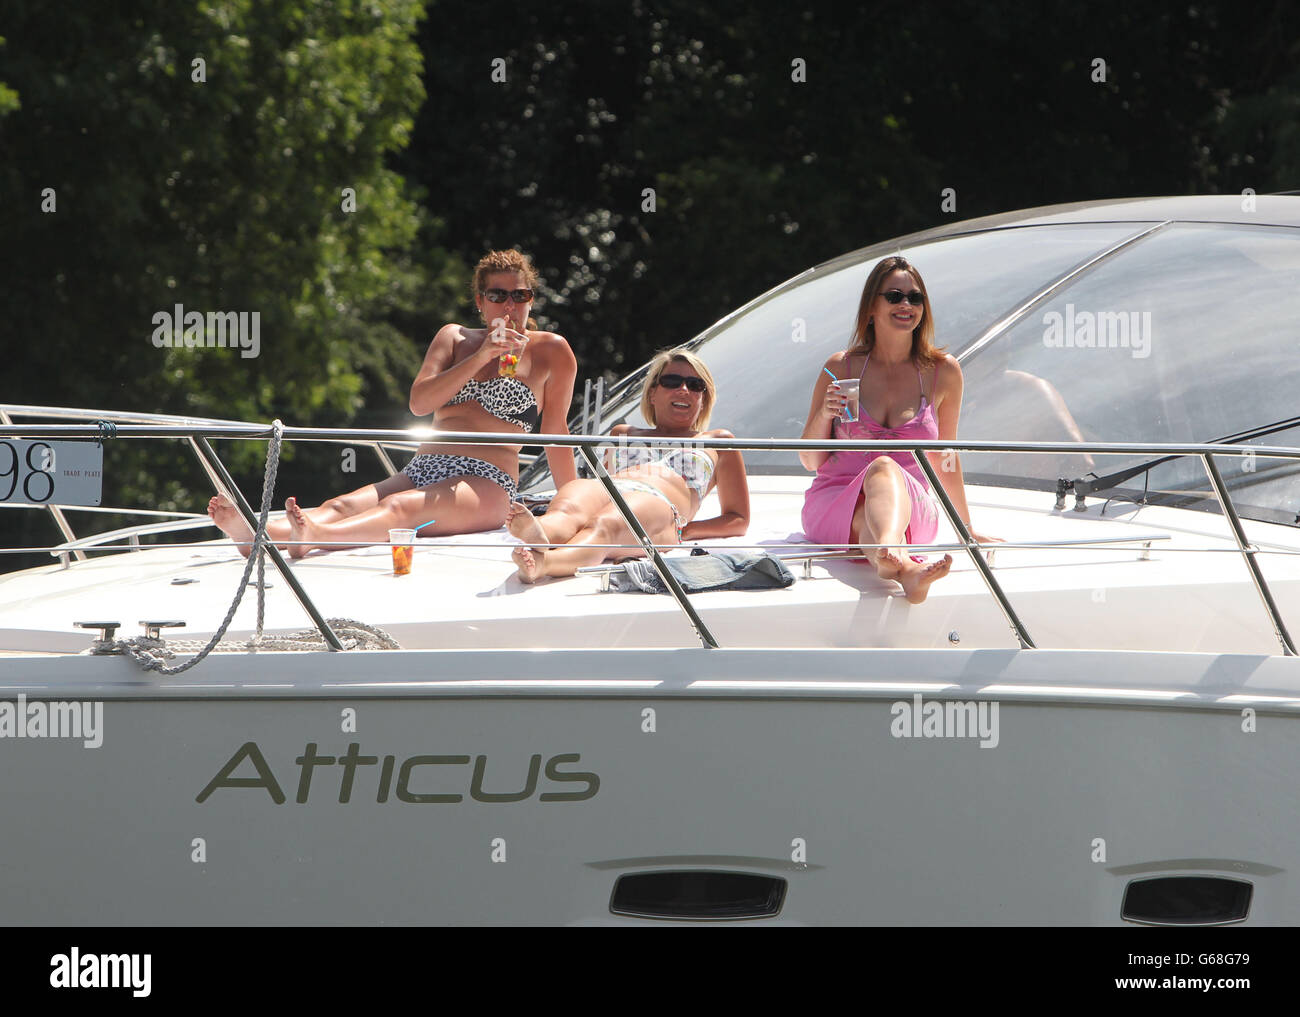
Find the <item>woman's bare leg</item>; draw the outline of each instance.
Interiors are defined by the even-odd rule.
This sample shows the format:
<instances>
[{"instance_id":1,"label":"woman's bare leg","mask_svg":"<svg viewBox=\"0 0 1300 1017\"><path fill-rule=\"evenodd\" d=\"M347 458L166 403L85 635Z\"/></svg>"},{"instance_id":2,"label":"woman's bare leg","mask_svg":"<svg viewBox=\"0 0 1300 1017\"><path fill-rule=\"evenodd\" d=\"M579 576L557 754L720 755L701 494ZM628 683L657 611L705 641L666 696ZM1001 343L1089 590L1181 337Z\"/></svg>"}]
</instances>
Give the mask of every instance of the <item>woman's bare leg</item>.
<instances>
[{"instance_id":1,"label":"woman's bare leg","mask_svg":"<svg viewBox=\"0 0 1300 1017\"><path fill-rule=\"evenodd\" d=\"M577 569L618 557L638 557L644 555L636 538L613 506L600 513L592 523L577 533L565 546L554 548L542 556L533 580L525 579L522 566L520 571L521 579L532 581L542 575L554 577L573 576ZM627 504L656 544L676 543L676 536L671 507L653 495L630 493L625 496ZM626 549L610 549L601 545L628 544Z\"/></svg>"},{"instance_id":2,"label":"woman's bare leg","mask_svg":"<svg viewBox=\"0 0 1300 1017\"><path fill-rule=\"evenodd\" d=\"M854 515L852 530L856 542L867 544L901 544L911 516L911 503L901 469L892 458L882 457L873 461L868 468L863 483L863 493ZM901 555L894 548L883 548L867 552L880 578L886 580L896 580L904 570L905 555Z\"/></svg>"},{"instance_id":3,"label":"woman's bare leg","mask_svg":"<svg viewBox=\"0 0 1300 1017\"><path fill-rule=\"evenodd\" d=\"M600 481L592 479L578 479L565 485L557 491L542 519L545 531L551 543L560 544L566 543L582 530L590 526L599 513L611 503L608 493Z\"/></svg>"},{"instance_id":4,"label":"woman's bare leg","mask_svg":"<svg viewBox=\"0 0 1300 1017\"><path fill-rule=\"evenodd\" d=\"M378 483L366 485L349 493L329 500L317 508L302 510L313 522L328 523L375 508L383 498L403 490L413 490L413 482L403 474L399 473ZM253 533L241 514L225 496L215 496L210 500L207 512L216 525L234 541L241 554L247 557L250 552ZM291 523L286 519L267 520L267 536L282 550L290 550L287 542L293 539Z\"/></svg>"},{"instance_id":5,"label":"woman's bare leg","mask_svg":"<svg viewBox=\"0 0 1300 1017\"><path fill-rule=\"evenodd\" d=\"M376 508L382 500L401 491L412 490L416 487L409 477L400 472L377 483L369 484L345 494L329 499L318 507L303 510L313 522L322 524L335 522Z\"/></svg>"},{"instance_id":6,"label":"woman's bare leg","mask_svg":"<svg viewBox=\"0 0 1300 1017\"><path fill-rule=\"evenodd\" d=\"M402 490L385 497L373 508L334 522L320 523L294 503L285 503L296 544L290 553L298 558L318 545L334 545L328 549L386 542L391 528L419 528L422 537L475 532L497 528L504 520L509 503L506 491L483 477L461 475L423 488Z\"/></svg>"},{"instance_id":7,"label":"woman's bare leg","mask_svg":"<svg viewBox=\"0 0 1300 1017\"><path fill-rule=\"evenodd\" d=\"M611 505L608 493L601 482L591 479L578 479L563 486L552 499L546 513L538 520L522 502L511 503L506 522L508 530L526 545L512 550L512 559L517 565L520 579L527 584L550 573L544 563L550 547L576 541L588 543L592 542L587 530L591 527L601 511Z\"/></svg>"},{"instance_id":8,"label":"woman's bare leg","mask_svg":"<svg viewBox=\"0 0 1300 1017\"><path fill-rule=\"evenodd\" d=\"M866 544L902 544L911 516L911 501L901 467L889 457L882 457L872 462L863 483L863 496L853 518L854 541ZM906 553L885 547L871 553L880 579L899 581L909 603L920 604L927 598L930 584L948 574L953 559L946 553L942 560L924 565L914 561Z\"/></svg>"}]
</instances>

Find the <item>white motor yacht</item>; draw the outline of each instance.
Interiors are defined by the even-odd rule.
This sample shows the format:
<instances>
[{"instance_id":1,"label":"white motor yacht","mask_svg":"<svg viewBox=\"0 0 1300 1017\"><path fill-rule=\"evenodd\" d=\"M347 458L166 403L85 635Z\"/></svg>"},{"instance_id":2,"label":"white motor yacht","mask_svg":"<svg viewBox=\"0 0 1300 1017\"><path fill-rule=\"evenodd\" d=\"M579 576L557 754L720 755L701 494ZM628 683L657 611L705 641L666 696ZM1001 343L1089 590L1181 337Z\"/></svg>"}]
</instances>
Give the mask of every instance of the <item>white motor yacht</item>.
<instances>
[{"instance_id":1,"label":"white motor yacht","mask_svg":"<svg viewBox=\"0 0 1300 1017\"><path fill-rule=\"evenodd\" d=\"M245 560L198 512L86 536L89 507L31 480L33 443L80 443L111 481L115 447L167 438L188 442L220 491L236 492L219 451L233 441L337 441L373 449L379 477L421 432L340 431L80 408L4 405L0 443L15 453L6 511L50 515L50 564L0 575L0 756L7 815L0 909L9 924L89 925L729 923L939 925L1298 924L1300 833L1289 805L1300 757L1300 600L1300 196L1150 198L1057 206L963 222L874 245L808 270L732 313L690 343L719 381L713 422L738 434L750 478L753 523L745 537L703 541L706 550L762 551L784 560L796 579L789 588L653 595L612 590L613 565L529 586L516 578L506 531L416 541L411 574L395 577L388 545L267 559L221 635L231 645L178 674L145 669L139 658L154 646L174 646L178 666L217 633L248 573ZM926 275L939 343L960 360L966 384L960 441L907 446L960 449L974 524L1007 543L977 546L951 510L928 554L952 553L954 569L916 606L845 548L811 547L799 530L807 474L796 456L812 384L827 355L845 346L865 277L878 258L900 250ZM639 420L640 371L585 404L566 443L590 449L614 423ZM540 497L551 487L540 455L520 485ZM691 549L654 549L656 569ZM262 492L241 492L255 514Z\"/></svg>"}]
</instances>

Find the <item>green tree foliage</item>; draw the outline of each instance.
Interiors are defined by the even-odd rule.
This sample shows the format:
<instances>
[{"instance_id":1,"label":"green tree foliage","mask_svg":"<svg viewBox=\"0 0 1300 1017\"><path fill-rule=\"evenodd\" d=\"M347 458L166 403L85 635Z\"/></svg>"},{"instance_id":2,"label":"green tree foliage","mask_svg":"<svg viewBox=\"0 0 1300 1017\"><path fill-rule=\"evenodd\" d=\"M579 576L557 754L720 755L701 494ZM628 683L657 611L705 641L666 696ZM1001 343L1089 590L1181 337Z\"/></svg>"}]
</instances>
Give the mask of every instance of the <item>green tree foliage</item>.
<instances>
[{"instance_id":1,"label":"green tree foliage","mask_svg":"<svg viewBox=\"0 0 1300 1017\"><path fill-rule=\"evenodd\" d=\"M20 108L20 103L17 92L4 83L0 81L0 118ZM2 53L5 43L4 37L0 37L0 53Z\"/></svg>"},{"instance_id":2,"label":"green tree foliage","mask_svg":"<svg viewBox=\"0 0 1300 1017\"><path fill-rule=\"evenodd\" d=\"M405 144L424 95L414 29L423 9L418 0L264 3L247 0L113 4L112 8L9 2L2 79L22 104L0 120L0 204L7 264L0 276L0 306L6 307L4 400L306 423L341 423L353 418L367 401L384 408L390 426L407 422L406 393L430 332L453 308L465 279L463 264L436 246L437 223L385 160ZM154 315L178 304L189 310L260 312L260 356L249 359L230 349L156 348ZM143 497L163 507L201 508L206 486L191 464L135 460L119 441L113 447L115 497ZM263 450L245 443L231 452L233 461L259 473ZM355 194L355 211L344 210L345 187ZM345 483L335 467L328 489Z\"/></svg>"}]
</instances>

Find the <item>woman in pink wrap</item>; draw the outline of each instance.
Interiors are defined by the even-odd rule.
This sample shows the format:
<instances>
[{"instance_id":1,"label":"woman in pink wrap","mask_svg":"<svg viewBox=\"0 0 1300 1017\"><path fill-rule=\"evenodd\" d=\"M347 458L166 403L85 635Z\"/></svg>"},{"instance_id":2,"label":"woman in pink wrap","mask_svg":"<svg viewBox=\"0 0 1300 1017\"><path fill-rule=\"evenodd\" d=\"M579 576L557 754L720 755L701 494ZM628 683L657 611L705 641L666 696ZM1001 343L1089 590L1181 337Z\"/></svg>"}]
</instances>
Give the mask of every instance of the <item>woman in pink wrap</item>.
<instances>
[{"instance_id":1,"label":"woman in pink wrap","mask_svg":"<svg viewBox=\"0 0 1300 1017\"><path fill-rule=\"evenodd\" d=\"M964 384L958 360L934 346L934 326L922 276L903 256L885 258L874 267L864 286L849 349L831 356L816 380L803 439L956 440ZM937 536L940 508L924 474L909 452L800 452L803 466L818 473L806 494L802 515L806 539L821 545L930 543ZM933 582L947 575L953 559L948 554L936 563L886 547L867 552L881 579L899 581L909 602L923 603ZM926 452L955 508L969 529L970 519L960 462L955 453ZM839 381L859 381L856 419L846 423L842 418L848 401ZM971 532L981 543L997 540Z\"/></svg>"}]
</instances>

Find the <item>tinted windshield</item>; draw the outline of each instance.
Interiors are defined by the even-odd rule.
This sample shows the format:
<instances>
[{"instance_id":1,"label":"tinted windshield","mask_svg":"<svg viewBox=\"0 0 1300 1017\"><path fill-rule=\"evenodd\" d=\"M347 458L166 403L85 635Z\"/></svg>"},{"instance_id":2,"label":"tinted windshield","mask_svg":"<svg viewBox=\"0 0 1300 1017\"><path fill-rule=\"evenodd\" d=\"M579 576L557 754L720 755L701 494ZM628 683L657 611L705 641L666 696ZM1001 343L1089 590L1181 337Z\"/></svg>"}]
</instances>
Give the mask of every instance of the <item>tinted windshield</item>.
<instances>
[{"instance_id":1,"label":"tinted windshield","mask_svg":"<svg viewBox=\"0 0 1300 1017\"><path fill-rule=\"evenodd\" d=\"M961 436L974 439L1200 442L1217 439L1300 414L1296 385L1300 348L1300 246L1295 229L1178 223L1162 229L1083 274L1017 322L1007 332L963 362L965 386ZM1272 459L1246 463L1224 458L1219 464L1243 513L1290 523L1300 508L1300 464ZM971 478L1023 477L1044 481L1115 472L1142 459L1005 455L964 456ZM1155 500L1190 505L1209 497L1209 487L1201 461L1191 458L1169 463L1123 484ZM1299 436L1294 429L1259 438L1256 444L1295 445Z\"/></svg>"},{"instance_id":2,"label":"tinted windshield","mask_svg":"<svg viewBox=\"0 0 1300 1017\"><path fill-rule=\"evenodd\" d=\"M1187 224L1171 224L1087 267L962 361L966 387L959 435L973 439L1093 441L1208 441L1300 413L1295 366L1300 348L1300 241L1294 228ZM883 243L823 266L780 286L705 333L698 348L720 385L712 423L748 438L795 438L802 432L816 376L826 358L846 345L865 278L878 259L898 249ZM1139 222L1016 226L913 244L903 252L925 276L938 344L957 356L1011 312L1080 266L1155 225ZM1139 460L1108 457L967 454L963 462L970 480L1053 488L1057 479L1111 473ZM1220 462L1243 514L1291 523L1300 507L1299 466L1260 458L1244 474L1237 460ZM1208 493L1203 467L1194 459L1168 464L1125 483L1160 500L1194 504ZM601 431L624 419L640 426L638 384L605 406ZM750 471L804 473L794 453L746 453ZM1292 430L1257 439L1262 444L1296 445L1298 434Z\"/></svg>"},{"instance_id":3,"label":"tinted windshield","mask_svg":"<svg viewBox=\"0 0 1300 1017\"><path fill-rule=\"evenodd\" d=\"M798 437L803 430L816 377L827 357L847 346L865 279L878 259L894 251L887 245L877 245L784 284L710 331L698 349L718 383L718 398L711 422L746 437ZM913 245L905 253L925 276L939 343L956 354L1043 285L1144 228L1131 223L1010 228ZM747 453L746 462L749 470L803 471L793 453ZM625 418L639 425L639 387L632 388L622 400L606 407L605 429Z\"/></svg>"}]
</instances>

